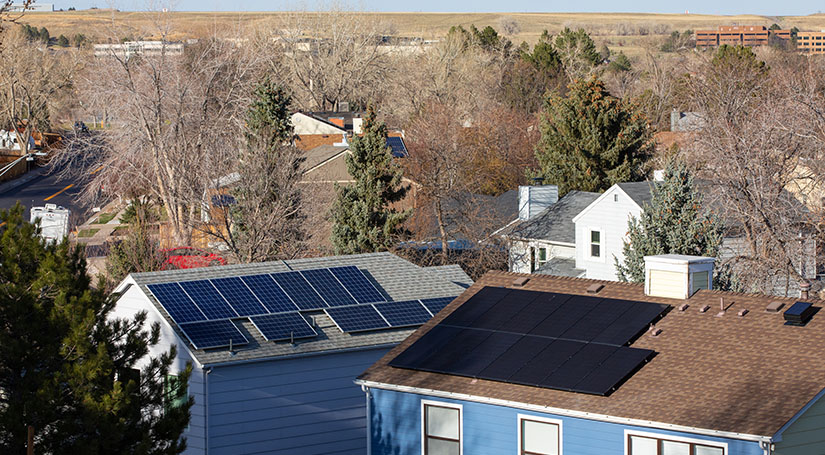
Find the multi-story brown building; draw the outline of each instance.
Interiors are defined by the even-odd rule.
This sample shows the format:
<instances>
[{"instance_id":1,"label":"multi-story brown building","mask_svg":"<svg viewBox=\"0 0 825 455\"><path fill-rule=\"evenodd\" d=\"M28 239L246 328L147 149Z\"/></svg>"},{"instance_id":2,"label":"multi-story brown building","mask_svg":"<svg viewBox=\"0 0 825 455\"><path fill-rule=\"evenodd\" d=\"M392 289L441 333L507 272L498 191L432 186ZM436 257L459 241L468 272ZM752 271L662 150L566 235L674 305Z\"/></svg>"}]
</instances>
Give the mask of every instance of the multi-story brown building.
<instances>
[{"instance_id":1,"label":"multi-story brown building","mask_svg":"<svg viewBox=\"0 0 825 455\"><path fill-rule=\"evenodd\" d=\"M825 30L818 32L797 32L797 47L801 52L811 54L825 54Z\"/></svg>"},{"instance_id":2,"label":"multi-story brown building","mask_svg":"<svg viewBox=\"0 0 825 455\"><path fill-rule=\"evenodd\" d=\"M696 31L696 47L714 47L726 44L729 45L739 45L755 47L768 44L771 36L784 40L790 40L791 36L790 30L770 30L764 26L721 26L716 30L700 30Z\"/></svg>"}]
</instances>

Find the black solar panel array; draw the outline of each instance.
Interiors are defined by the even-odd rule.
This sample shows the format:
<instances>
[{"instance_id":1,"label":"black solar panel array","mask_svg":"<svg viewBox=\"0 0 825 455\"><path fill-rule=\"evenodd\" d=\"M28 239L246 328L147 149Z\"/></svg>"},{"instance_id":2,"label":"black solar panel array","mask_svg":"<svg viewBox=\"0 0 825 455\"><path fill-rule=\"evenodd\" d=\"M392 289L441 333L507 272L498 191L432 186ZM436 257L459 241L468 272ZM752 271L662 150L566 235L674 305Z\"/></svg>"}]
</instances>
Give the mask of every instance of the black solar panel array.
<instances>
[{"instance_id":1,"label":"black solar panel array","mask_svg":"<svg viewBox=\"0 0 825 455\"><path fill-rule=\"evenodd\" d=\"M390 362L390 366L600 395L607 395L654 355L653 351L628 347L629 343L667 309L667 305L595 297L489 287L485 287Z\"/></svg>"},{"instance_id":2,"label":"black solar panel array","mask_svg":"<svg viewBox=\"0 0 825 455\"><path fill-rule=\"evenodd\" d=\"M305 320L299 311L325 310L343 332L353 332L419 325L427 321L450 301L452 297L421 301L389 302L363 272L354 266L340 267L168 283L147 285L150 291L197 349L208 349L228 346L230 338L233 345L248 344L247 340L230 319L248 317L266 339L272 341L313 337L318 334Z\"/></svg>"}]
</instances>

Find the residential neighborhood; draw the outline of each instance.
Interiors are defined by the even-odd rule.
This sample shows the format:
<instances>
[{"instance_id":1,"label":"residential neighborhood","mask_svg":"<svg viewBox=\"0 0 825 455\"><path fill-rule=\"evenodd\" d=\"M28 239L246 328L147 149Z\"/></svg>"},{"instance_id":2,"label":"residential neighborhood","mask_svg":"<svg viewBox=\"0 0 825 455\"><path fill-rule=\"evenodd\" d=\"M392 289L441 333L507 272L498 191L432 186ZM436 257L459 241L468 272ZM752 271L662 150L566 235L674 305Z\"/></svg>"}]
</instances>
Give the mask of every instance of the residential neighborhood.
<instances>
[{"instance_id":1,"label":"residential neighborhood","mask_svg":"<svg viewBox=\"0 0 825 455\"><path fill-rule=\"evenodd\" d=\"M825 17L813 5L660 5L591 3L572 6L582 12L549 11L552 5L421 4L331 5L201 5L185 0L173 6L0 3L0 454L299 455L825 455L825 201L825 28Z\"/></svg>"}]
</instances>

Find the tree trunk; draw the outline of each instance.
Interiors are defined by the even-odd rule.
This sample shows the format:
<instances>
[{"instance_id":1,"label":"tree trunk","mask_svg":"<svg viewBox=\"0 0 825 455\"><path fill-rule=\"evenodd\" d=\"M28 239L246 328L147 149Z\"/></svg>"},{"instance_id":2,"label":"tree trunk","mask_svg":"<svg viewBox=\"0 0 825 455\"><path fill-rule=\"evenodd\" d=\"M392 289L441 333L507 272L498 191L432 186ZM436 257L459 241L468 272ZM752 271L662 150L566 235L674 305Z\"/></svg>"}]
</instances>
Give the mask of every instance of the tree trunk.
<instances>
[{"instance_id":1,"label":"tree trunk","mask_svg":"<svg viewBox=\"0 0 825 455\"><path fill-rule=\"evenodd\" d=\"M448 241L447 234L443 218L443 211L441 201L439 198L435 203L435 207L440 236L442 244L441 248L442 252L442 265L447 264L448 260Z\"/></svg>"}]
</instances>

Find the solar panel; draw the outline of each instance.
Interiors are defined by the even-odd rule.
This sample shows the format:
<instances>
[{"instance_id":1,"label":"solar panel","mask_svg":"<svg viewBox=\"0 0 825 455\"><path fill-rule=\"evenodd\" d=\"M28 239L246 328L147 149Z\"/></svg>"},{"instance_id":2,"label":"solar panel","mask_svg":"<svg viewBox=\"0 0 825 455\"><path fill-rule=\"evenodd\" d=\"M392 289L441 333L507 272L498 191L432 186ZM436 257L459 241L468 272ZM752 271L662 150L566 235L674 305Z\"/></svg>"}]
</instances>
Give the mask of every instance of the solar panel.
<instances>
[{"instance_id":1,"label":"solar panel","mask_svg":"<svg viewBox=\"0 0 825 455\"><path fill-rule=\"evenodd\" d=\"M666 305L594 297L486 287L482 289L390 362L391 366L571 391L607 395L653 355L652 351L623 346L666 309Z\"/></svg>"},{"instance_id":2,"label":"solar panel","mask_svg":"<svg viewBox=\"0 0 825 455\"><path fill-rule=\"evenodd\" d=\"M225 319L223 320L207 321L179 324L181 329L196 349L205 349L225 347L230 345L230 339L233 346L238 346L248 344L248 340L230 320Z\"/></svg>"},{"instance_id":3,"label":"solar panel","mask_svg":"<svg viewBox=\"0 0 825 455\"><path fill-rule=\"evenodd\" d=\"M177 283L163 283L159 284L151 284L147 286L150 291L167 312L174 321L179 324L189 322L205 320L206 318L200 310Z\"/></svg>"},{"instance_id":4,"label":"solar panel","mask_svg":"<svg viewBox=\"0 0 825 455\"><path fill-rule=\"evenodd\" d=\"M575 390L592 392L601 395L606 395L617 388L622 382L654 355L654 351L643 349L624 347L619 347L617 351L615 352L589 374L574 386Z\"/></svg>"},{"instance_id":5,"label":"solar panel","mask_svg":"<svg viewBox=\"0 0 825 455\"><path fill-rule=\"evenodd\" d=\"M325 308L324 310L342 332L355 332L387 328L390 325L385 321L374 307L370 305L360 305L362 306L340 307Z\"/></svg>"},{"instance_id":6,"label":"solar panel","mask_svg":"<svg viewBox=\"0 0 825 455\"><path fill-rule=\"evenodd\" d=\"M317 332L311 327L299 312L292 312L249 317L251 321L255 326L268 341L276 341L293 339L308 338L317 336Z\"/></svg>"},{"instance_id":7,"label":"solar panel","mask_svg":"<svg viewBox=\"0 0 825 455\"><path fill-rule=\"evenodd\" d=\"M394 157L401 158L408 156L407 150L402 138L400 137L387 137L387 144L391 149L391 151Z\"/></svg>"},{"instance_id":8,"label":"solar panel","mask_svg":"<svg viewBox=\"0 0 825 455\"><path fill-rule=\"evenodd\" d=\"M359 303L373 303L387 301L384 297L363 272L354 266L347 266L343 267L330 268L331 273L338 279L355 299Z\"/></svg>"},{"instance_id":9,"label":"solar panel","mask_svg":"<svg viewBox=\"0 0 825 455\"><path fill-rule=\"evenodd\" d=\"M438 313L445 307L455 299L455 297L441 297L439 298L421 299L420 301L427 309L433 315Z\"/></svg>"},{"instance_id":10,"label":"solar panel","mask_svg":"<svg viewBox=\"0 0 825 455\"><path fill-rule=\"evenodd\" d=\"M348 292L328 269L303 270L300 273L312 286L321 296L329 306L343 306L356 304L356 301L352 298Z\"/></svg>"},{"instance_id":11,"label":"solar panel","mask_svg":"<svg viewBox=\"0 0 825 455\"><path fill-rule=\"evenodd\" d=\"M287 295L275 282L269 274L264 274L260 275L246 276L240 278L255 295L268 311L273 313L282 312L295 311L299 309L290 299Z\"/></svg>"},{"instance_id":12,"label":"solar panel","mask_svg":"<svg viewBox=\"0 0 825 455\"><path fill-rule=\"evenodd\" d=\"M318 294L303 277L299 272L285 272L270 275L286 293L300 310L309 310L325 308L328 306Z\"/></svg>"},{"instance_id":13,"label":"solar panel","mask_svg":"<svg viewBox=\"0 0 825 455\"><path fill-rule=\"evenodd\" d=\"M417 300L405 301L377 303L373 305L392 327L400 327L420 325L426 322L432 317L428 310Z\"/></svg>"},{"instance_id":14,"label":"solar panel","mask_svg":"<svg viewBox=\"0 0 825 455\"><path fill-rule=\"evenodd\" d=\"M231 277L229 278L222 278L212 279L211 282L231 306L239 316L246 316L270 313L260 302L239 277Z\"/></svg>"},{"instance_id":15,"label":"solar panel","mask_svg":"<svg viewBox=\"0 0 825 455\"><path fill-rule=\"evenodd\" d=\"M238 316L223 297L208 280L200 280L196 281L188 281L179 283L189 296L201 310L208 320L226 319Z\"/></svg>"}]
</instances>

